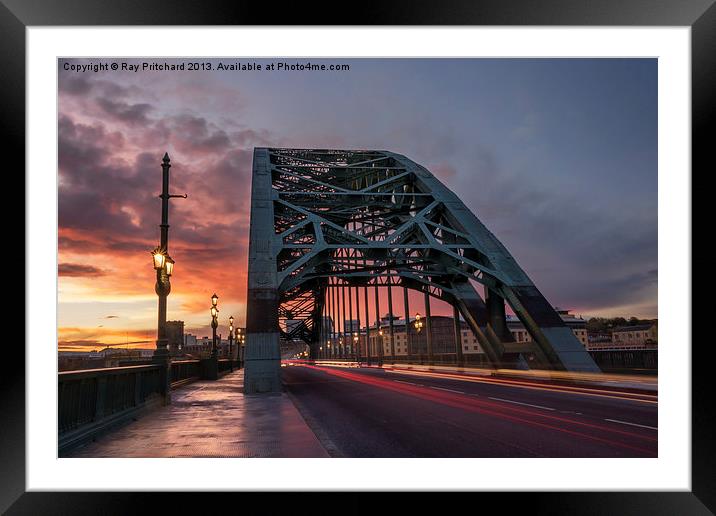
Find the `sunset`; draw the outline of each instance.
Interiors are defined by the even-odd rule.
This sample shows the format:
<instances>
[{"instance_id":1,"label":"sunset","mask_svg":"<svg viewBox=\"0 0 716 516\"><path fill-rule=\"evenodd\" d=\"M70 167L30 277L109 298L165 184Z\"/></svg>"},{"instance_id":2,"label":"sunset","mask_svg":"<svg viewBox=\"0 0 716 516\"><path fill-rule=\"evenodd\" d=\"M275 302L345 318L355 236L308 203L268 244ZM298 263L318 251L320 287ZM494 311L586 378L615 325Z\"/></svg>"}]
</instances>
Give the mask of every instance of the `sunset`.
<instances>
[{"instance_id":1,"label":"sunset","mask_svg":"<svg viewBox=\"0 0 716 516\"><path fill-rule=\"evenodd\" d=\"M106 345L151 348L156 337L156 299L150 252L158 243L160 217L161 159L166 151L171 157L171 194L189 194L187 199L172 199L169 210L170 253L177 263L168 304L168 319L184 320L186 331L201 337L210 334L209 298L215 290L221 297L221 318L232 315L244 326L252 155L254 146L392 148L424 164L465 202L509 248L553 302L583 316L657 317L655 61L644 60L625 66L621 60L474 60L390 60L349 60L351 71L300 73L289 76L270 72L226 70L200 74L151 70L96 71L84 60L59 61L59 242L59 349L89 351ZM343 103L340 86L350 89L350 102ZM271 60L251 60L266 65Z\"/></svg>"}]
</instances>

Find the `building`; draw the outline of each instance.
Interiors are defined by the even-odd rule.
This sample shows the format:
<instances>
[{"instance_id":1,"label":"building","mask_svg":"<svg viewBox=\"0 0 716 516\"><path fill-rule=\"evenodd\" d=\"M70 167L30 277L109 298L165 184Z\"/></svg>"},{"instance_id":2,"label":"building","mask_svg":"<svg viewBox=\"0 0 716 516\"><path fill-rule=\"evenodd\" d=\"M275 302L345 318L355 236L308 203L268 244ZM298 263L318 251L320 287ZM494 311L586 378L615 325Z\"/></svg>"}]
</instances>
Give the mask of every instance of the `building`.
<instances>
[{"instance_id":1,"label":"building","mask_svg":"<svg viewBox=\"0 0 716 516\"><path fill-rule=\"evenodd\" d=\"M611 341L603 342L590 342L589 350L634 350L657 349L658 345L658 324L655 322L649 324L637 325L622 327L612 330Z\"/></svg>"},{"instance_id":2,"label":"building","mask_svg":"<svg viewBox=\"0 0 716 516\"><path fill-rule=\"evenodd\" d=\"M410 317L407 332L404 318L393 315L393 334L396 357L418 356L427 354L427 321L423 317L423 328L419 333L414 326L416 320ZM455 329L453 317L433 315L431 319L432 349L434 356L455 354ZM371 356L377 356L382 344L382 355L391 356L390 319L387 315L381 318L380 325L370 325L368 333L368 340ZM350 322L346 320L346 336L338 333L322 344L322 350L339 350L344 347L346 355L352 355L360 344L361 355L365 355L366 327L360 330L357 342L354 335L348 338ZM586 322L583 318L572 315L569 310L554 308L562 319L584 346L588 346ZM460 336L463 355L484 355L483 351L476 336L464 320L460 319ZM532 343L532 337L519 319L511 315L506 315L506 323L516 343Z\"/></svg>"},{"instance_id":3,"label":"building","mask_svg":"<svg viewBox=\"0 0 716 516\"><path fill-rule=\"evenodd\" d=\"M183 350L188 347L195 347L197 344L197 339L195 335L191 334L185 334L184 337L184 343L182 347Z\"/></svg>"},{"instance_id":4,"label":"building","mask_svg":"<svg viewBox=\"0 0 716 516\"><path fill-rule=\"evenodd\" d=\"M561 318L572 331L583 346L588 347L588 337L586 325L586 321L581 317L577 317L571 314L569 310L555 307L555 311L559 314ZM516 342L531 342L533 339L520 320L516 317L512 315L506 315L508 329L510 330Z\"/></svg>"},{"instance_id":5,"label":"building","mask_svg":"<svg viewBox=\"0 0 716 516\"><path fill-rule=\"evenodd\" d=\"M99 351L95 350L88 352L72 352L58 351L58 371L80 370L113 367L117 367L145 362L151 359L155 349L133 349L107 347Z\"/></svg>"},{"instance_id":6,"label":"building","mask_svg":"<svg viewBox=\"0 0 716 516\"><path fill-rule=\"evenodd\" d=\"M175 356L181 353L182 347L184 343L184 321L167 321L166 326L166 331L168 342L168 348L171 356Z\"/></svg>"},{"instance_id":7,"label":"building","mask_svg":"<svg viewBox=\"0 0 716 516\"><path fill-rule=\"evenodd\" d=\"M211 353L212 343L212 338L205 336L200 339L191 334L187 334L185 338L185 342L182 349L182 353L191 357L198 358L203 356L207 356Z\"/></svg>"},{"instance_id":8,"label":"building","mask_svg":"<svg viewBox=\"0 0 716 516\"><path fill-rule=\"evenodd\" d=\"M415 318L409 318L408 330L406 330L405 320L393 315L393 336L395 343L395 356L427 355L427 328L425 318L422 319L424 325L419 333L415 327ZM455 330L453 317L433 316L430 318L433 355L450 354L455 354ZM382 343L382 355L387 356L391 355L390 324L389 316L381 318L380 326L372 325L369 329L370 356L377 356ZM464 354L483 354L476 337L465 322L461 320L461 337ZM363 330L359 338L361 345L365 340L365 330Z\"/></svg>"}]
</instances>

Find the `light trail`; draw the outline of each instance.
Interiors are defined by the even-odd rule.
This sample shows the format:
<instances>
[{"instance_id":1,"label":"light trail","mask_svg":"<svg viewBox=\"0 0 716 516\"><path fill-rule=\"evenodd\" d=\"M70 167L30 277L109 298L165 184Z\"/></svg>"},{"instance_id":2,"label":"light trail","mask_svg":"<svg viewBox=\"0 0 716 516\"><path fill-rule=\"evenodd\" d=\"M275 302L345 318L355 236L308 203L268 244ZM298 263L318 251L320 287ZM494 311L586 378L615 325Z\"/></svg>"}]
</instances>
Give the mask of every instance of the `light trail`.
<instances>
[{"instance_id":1,"label":"light trail","mask_svg":"<svg viewBox=\"0 0 716 516\"><path fill-rule=\"evenodd\" d=\"M547 384L524 380L499 378L482 373L478 376L472 373L463 374L447 372L421 370L409 368L386 366L360 366L355 362L321 361L316 363L321 366L345 368L355 368L360 367L385 371L387 373L410 375L414 376L456 380L477 383L487 383L511 386L519 388L580 394L591 396L603 397L633 401L641 403L658 404L658 395L654 394L629 392L602 388ZM599 378L594 375L586 375L585 379ZM567 380L565 375L557 375L560 380ZM571 373L572 380L582 377ZM540 377L546 378L546 373ZM300 364L309 363L304 361ZM548 372L554 375L555 372Z\"/></svg>"},{"instance_id":2,"label":"light trail","mask_svg":"<svg viewBox=\"0 0 716 516\"><path fill-rule=\"evenodd\" d=\"M391 381L327 367L304 364L305 367L348 380L362 383L404 394L468 411L494 416L502 419L548 429L607 444L640 452L652 456L656 455L654 451L625 443L581 432L554 425L558 423L564 423L603 432L610 434L617 434L645 441L658 442L655 437L621 430L611 427L538 412L509 405L485 401L463 394L439 392L426 386L410 385L403 382ZM527 416L548 421L544 422L526 418Z\"/></svg>"},{"instance_id":3,"label":"light trail","mask_svg":"<svg viewBox=\"0 0 716 516\"><path fill-rule=\"evenodd\" d=\"M657 404L659 399L657 395L619 391L595 388L558 385L548 385L527 381L503 379L491 377L481 377L477 378L464 375L436 372L438 373L400 369L383 368L386 372L396 374L402 374L434 378L448 379L478 383L483 383L504 385L527 389L549 391L556 391L564 393L571 393L583 395L603 397L634 401L644 403Z\"/></svg>"}]
</instances>

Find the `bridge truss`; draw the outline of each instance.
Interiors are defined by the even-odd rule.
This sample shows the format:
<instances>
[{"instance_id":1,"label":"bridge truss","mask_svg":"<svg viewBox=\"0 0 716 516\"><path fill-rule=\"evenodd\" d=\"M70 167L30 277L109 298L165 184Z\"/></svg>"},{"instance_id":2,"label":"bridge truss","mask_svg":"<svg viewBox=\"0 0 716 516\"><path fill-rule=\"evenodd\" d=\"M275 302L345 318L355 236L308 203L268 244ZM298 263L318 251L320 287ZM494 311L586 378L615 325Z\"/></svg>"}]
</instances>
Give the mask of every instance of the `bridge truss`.
<instances>
[{"instance_id":1,"label":"bridge truss","mask_svg":"<svg viewBox=\"0 0 716 516\"><path fill-rule=\"evenodd\" d=\"M245 392L279 391L278 339L304 339L315 358L325 336L335 334L326 322L340 317L335 301L336 293L354 290L358 310L361 304L358 289L363 289L368 312L368 289L375 288L377 305L379 288L402 287L424 293L428 313L430 296L450 303L472 330L493 367L533 367L581 371L599 371L588 353L502 244L455 195L425 168L401 155L381 150L254 149L249 263ZM533 339L529 344L515 343L505 321L505 302L509 305ZM460 360L463 348L457 343L455 352Z\"/></svg>"}]
</instances>

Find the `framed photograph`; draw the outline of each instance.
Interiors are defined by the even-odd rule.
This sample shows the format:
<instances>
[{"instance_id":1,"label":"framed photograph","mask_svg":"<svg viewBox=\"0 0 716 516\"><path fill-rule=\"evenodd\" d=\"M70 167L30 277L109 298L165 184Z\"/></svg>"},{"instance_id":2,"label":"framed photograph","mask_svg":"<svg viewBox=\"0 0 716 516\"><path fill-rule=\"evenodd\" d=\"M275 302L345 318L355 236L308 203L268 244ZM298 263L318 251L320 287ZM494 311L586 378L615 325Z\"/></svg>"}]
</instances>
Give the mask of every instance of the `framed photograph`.
<instances>
[{"instance_id":1,"label":"framed photograph","mask_svg":"<svg viewBox=\"0 0 716 516\"><path fill-rule=\"evenodd\" d=\"M5 369L2 510L9 513L128 513L153 492L309 492L346 491L355 504L374 491L461 492L552 514L710 514L714 510L713 409L709 399L707 338L692 331L709 304L692 302L692 226L704 221L692 214L694 167L705 167L716 77L716 9L710 1L668 2L656 8L635 2L565 5L560 1L469 4L362 6L348 24L329 15L221 2L136 5L4 1L0 11L4 76L3 133L26 169L26 324L24 365Z\"/></svg>"}]
</instances>

